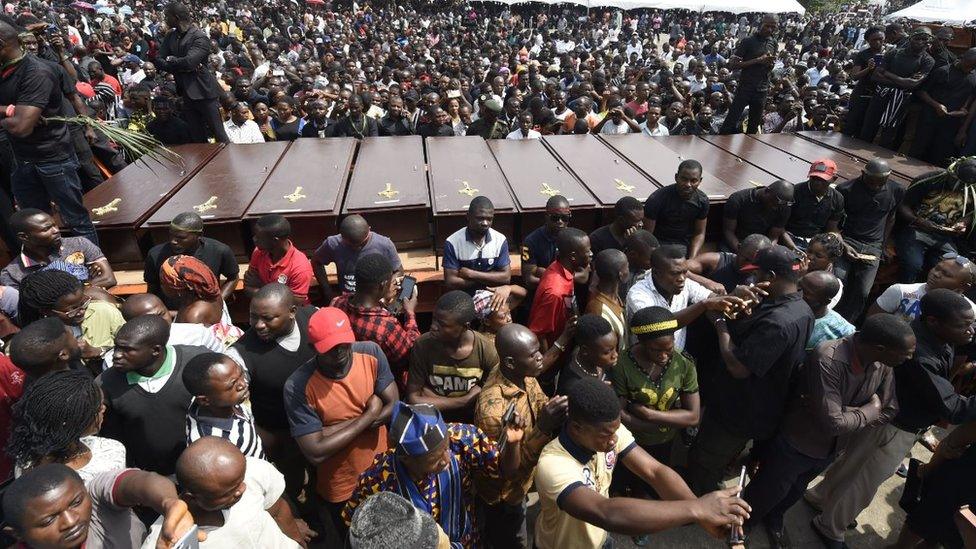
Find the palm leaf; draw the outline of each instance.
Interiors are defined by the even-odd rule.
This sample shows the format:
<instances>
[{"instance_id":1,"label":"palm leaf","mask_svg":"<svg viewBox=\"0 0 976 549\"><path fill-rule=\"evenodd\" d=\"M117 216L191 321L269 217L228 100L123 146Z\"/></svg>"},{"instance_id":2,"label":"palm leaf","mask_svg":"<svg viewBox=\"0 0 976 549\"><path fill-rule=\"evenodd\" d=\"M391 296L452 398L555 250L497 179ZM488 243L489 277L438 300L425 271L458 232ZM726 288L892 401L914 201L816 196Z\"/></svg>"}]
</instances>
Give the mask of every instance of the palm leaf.
<instances>
[{"instance_id":1,"label":"palm leaf","mask_svg":"<svg viewBox=\"0 0 976 549\"><path fill-rule=\"evenodd\" d=\"M168 148L153 136L139 132L126 129L86 116L76 116L74 117L47 117L43 119L47 122L59 122L78 125L102 133L106 138L120 146L127 157L136 162L143 162L151 171L150 161L163 165L167 163L179 165L185 167L184 160L179 154Z\"/></svg>"}]
</instances>

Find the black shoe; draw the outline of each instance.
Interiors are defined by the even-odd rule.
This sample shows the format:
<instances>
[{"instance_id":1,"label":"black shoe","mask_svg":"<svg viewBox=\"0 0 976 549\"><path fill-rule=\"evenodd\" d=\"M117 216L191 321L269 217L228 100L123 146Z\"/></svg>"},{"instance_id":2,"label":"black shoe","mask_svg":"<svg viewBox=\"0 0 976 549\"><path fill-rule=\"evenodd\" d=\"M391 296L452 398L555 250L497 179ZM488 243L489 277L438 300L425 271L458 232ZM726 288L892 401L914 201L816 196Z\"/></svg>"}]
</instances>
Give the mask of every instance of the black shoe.
<instances>
[{"instance_id":1,"label":"black shoe","mask_svg":"<svg viewBox=\"0 0 976 549\"><path fill-rule=\"evenodd\" d=\"M837 541L827 537L816 527L812 519L811 518L810 527L819 539L827 549L849 549L846 543L842 541Z\"/></svg>"},{"instance_id":2,"label":"black shoe","mask_svg":"<svg viewBox=\"0 0 976 549\"><path fill-rule=\"evenodd\" d=\"M770 542L770 546L774 549L791 549L792 545L786 531L785 526L777 530L766 524L764 524L765 529Z\"/></svg>"}]
</instances>

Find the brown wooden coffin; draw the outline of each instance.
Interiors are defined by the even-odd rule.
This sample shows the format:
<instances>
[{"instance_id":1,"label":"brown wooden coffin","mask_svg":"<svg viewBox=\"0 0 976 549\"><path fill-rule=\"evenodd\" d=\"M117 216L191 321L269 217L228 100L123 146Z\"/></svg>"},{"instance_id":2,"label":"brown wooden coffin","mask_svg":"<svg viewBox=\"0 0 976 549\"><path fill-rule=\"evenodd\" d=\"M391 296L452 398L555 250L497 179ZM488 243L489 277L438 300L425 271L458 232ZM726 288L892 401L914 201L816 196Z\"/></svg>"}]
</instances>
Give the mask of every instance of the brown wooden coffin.
<instances>
[{"instance_id":1,"label":"brown wooden coffin","mask_svg":"<svg viewBox=\"0 0 976 549\"><path fill-rule=\"evenodd\" d=\"M679 166L685 159L676 152L650 137L642 134L622 134L620 135L602 135L598 137L603 140L621 156L625 158L648 177L663 187L674 183L674 178ZM713 202L724 202L735 189L705 168L702 175L702 181L700 188L709 198Z\"/></svg>"},{"instance_id":2,"label":"brown wooden coffin","mask_svg":"<svg viewBox=\"0 0 976 549\"><path fill-rule=\"evenodd\" d=\"M905 156L877 145L836 132L803 131L796 134L804 138L856 157L865 162L876 159L885 160L891 168L893 173L899 176L904 180L911 180L930 171L938 169L937 167L917 159Z\"/></svg>"},{"instance_id":3,"label":"brown wooden coffin","mask_svg":"<svg viewBox=\"0 0 976 549\"><path fill-rule=\"evenodd\" d=\"M429 211L430 201L422 136L403 136L398 137L368 137L361 142L355 166L342 209L342 215L353 213L361 214L369 223L373 230L392 239L398 249L411 249L431 246L432 241Z\"/></svg>"},{"instance_id":4,"label":"brown wooden coffin","mask_svg":"<svg viewBox=\"0 0 976 549\"><path fill-rule=\"evenodd\" d=\"M277 213L287 217L291 225L293 243L301 250L311 254L327 236L336 232L336 222L339 214L358 140L351 138L303 138L292 142L245 213L245 217L252 220L267 214Z\"/></svg>"},{"instance_id":5,"label":"brown wooden coffin","mask_svg":"<svg viewBox=\"0 0 976 549\"><path fill-rule=\"evenodd\" d=\"M184 211L197 211L205 222L204 234L228 244L239 259L246 260L250 254L250 238L241 220L244 214L290 144L281 142L258 144L227 144L215 157L150 217L146 223L154 242L159 243L168 238L168 226L173 217Z\"/></svg>"},{"instance_id":6,"label":"brown wooden coffin","mask_svg":"<svg viewBox=\"0 0 976 549\"><path fill-rule=\"evenodd\" d=\"M808 180L809 163L798 157L756 140L744 134L733 134L731 135L713 135L701 136L701 138L718 147L784 180L794 183Z\"/></svg>"},{"instance_id":7,"label":"brown wooden coffin","mask_svg":"<svg viewBox=\"0 0 976 549\"><path fill-rule=\"evenodd\" d=\"M600 206L605 209L612 208L619 199L628 196L632 196L643 202L659 185L638 170L594 135L568 135L546 136L543 141L583 183L596 198Z\"/></svg>"},{"instance_id":8,"label":"brown wooden coffin","mask_svg":"<svg viewBox=\"0 0 976 549\"><path fill-rule=\"evenodd\" d=\"M570 205L573 217L571 225L591 233L599 224L599 214L596 200L578 179L555 158L539 139L516 140L498 139L487 142L507 181L520 211L521 234L525 235L544 224L545 206L551 196L558 195L566 197Z\"/></svg>"},{"instance_id":9,"label":"brown wooden coffin","mask_svg":"<svg viewBox=\"0 0 976 549\"><path fill-rule=\"evenodd\" d=\"M698 160L705 169L719 177L735 191L767 185L778 179L778 177L762 170L728 152L723 149L694 136L660 136L651 138L678 153L680 158Z\"/></svg>"},{"instance_id":10,"label":"brown wooden coffin","mask_svg":"<svg viewBox=\"0 0 976 549\"><path fill-rule=\"evenodd\" d=\"M433 137L425 139L425 146L428 163L434 225L435 247L437 251L443 250L443 243L452 233L466 225L466 213L471 200L478 195L489 197L495 208L494 229L504 234L512 244L519 242L515 229L516 204L510 193L501 170L484 139L476 136L462 137Z\"/></svg>"},{"instance_id":11,"label":"brown wooden coffin","mask_svg":"<svg viewBox=\"0 0 976 549\"><path fill-rule=\"evenodd\" d=\"M148 218L219 152L223 144L189 144L171 147L181 158L181 163L148 161L130 164L98 186L84 195L84 205L89 211L100 241L100 246L111 264L119 268L138 268L142 266L146 252L151 245L147 232L139 227Z\"/></svg>"}]
</instances>

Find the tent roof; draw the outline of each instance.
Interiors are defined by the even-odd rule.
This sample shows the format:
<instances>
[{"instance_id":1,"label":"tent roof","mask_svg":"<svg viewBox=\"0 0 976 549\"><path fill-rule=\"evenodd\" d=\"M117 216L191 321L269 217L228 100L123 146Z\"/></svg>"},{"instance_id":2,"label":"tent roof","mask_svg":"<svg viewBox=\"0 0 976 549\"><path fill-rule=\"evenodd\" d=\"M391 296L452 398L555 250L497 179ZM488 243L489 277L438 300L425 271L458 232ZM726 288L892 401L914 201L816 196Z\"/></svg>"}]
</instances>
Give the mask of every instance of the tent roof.
<instances>
[{"instance_id":1,"label":"tent roof","mask_svg":"<svg viewBox=\"0 0 976 549\"><path fill-rule=\"evenodd\" d=\"M496 1L507 4L519 4L533 2L548 4L570 3L586 7L613 7L625 10L645 8L666 9L686 9L696 11L712 11L738 13L754 12L761 13L805 13L804 9L797 0L624 0L475 0L479 1Z\"/></svg>"},{"instance_id":2,"label":"tent roof","mask_svg":"<svg viewBox=\"0 0 976 549\"><path fill-rule=\"evenodd\" d=\"M899 19L904 18L924 22L937 22L955 25L964 25L976 20L976 3L971 0L924 0L902 10L887 15L886 19Z\"/></svg>"}]
</instances>

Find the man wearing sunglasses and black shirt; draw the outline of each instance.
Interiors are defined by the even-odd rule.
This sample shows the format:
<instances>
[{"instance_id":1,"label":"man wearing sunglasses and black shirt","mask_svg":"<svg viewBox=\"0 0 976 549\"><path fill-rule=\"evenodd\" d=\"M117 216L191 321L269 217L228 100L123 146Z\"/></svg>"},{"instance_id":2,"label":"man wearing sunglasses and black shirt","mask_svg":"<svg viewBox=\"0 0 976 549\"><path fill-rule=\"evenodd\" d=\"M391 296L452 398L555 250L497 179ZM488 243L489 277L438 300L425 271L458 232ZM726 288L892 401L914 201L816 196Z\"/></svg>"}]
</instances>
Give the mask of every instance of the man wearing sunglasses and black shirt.
<instances>
[{"instance_id":1,"label":"man wearing sunglasses and black shirt","mask_svg":"<svg viewBox=\"0 0 976 549\"><path fill-rule=\"evenodd\" d=\"M739 249L740 240L751 234L764 234L773 242L777 242L784 232L790 214L794 196L794 184L783 180L777 180L767 186L737 191L730 195L724 209L722 250L735 252Z\"/></svg>"},{"instance_id":2,"label":"man wearing sunglasses and black shirt","mask_svg":"<svg viewBox=\"0 0 976 549\"><path fill-rule=\"evenodd\" d=\"M522 274L524 284L532 292L538 284L544 272L555 259L557 250L556 241L558 233L569 225L572 216L569 203L566 197L559 195L553 195L546 204L544 225L532 231L525 237L521 248Z\"/></svg>"}]
</instances>

